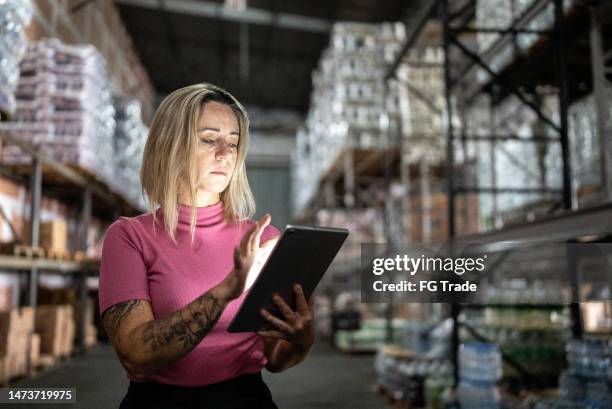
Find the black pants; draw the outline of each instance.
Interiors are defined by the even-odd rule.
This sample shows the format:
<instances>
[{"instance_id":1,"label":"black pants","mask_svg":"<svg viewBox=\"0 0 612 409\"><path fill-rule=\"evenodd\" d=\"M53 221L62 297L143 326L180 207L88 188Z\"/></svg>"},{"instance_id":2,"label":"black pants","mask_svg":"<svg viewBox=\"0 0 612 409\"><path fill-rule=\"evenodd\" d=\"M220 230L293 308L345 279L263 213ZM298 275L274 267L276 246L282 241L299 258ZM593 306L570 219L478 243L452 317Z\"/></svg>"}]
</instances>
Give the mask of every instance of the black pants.
<instances>
[{"instance_id":1,"label":"black pants","mask_svg":"<svg viewBox=\"0 0 612 409\"><path fill-rule=\"evenodd\" d=\"M188 387L164 384L153 382L130 382L128 390L120 405L119 409L241 409L278 409L272 398L270 391L264 382L260 373L242 375L235 378L214 384L197 387Z\"/></svg>"}]
</instances>

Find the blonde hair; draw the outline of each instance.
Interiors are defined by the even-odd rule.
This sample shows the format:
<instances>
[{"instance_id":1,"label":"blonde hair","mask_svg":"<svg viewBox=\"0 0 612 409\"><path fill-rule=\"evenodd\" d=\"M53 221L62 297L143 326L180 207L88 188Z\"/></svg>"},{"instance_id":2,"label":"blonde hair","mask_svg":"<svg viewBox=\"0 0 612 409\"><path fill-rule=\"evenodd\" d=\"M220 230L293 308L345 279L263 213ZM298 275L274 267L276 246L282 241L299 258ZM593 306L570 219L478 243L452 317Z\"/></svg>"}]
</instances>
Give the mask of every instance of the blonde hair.
<instances>
[{"instance_id":1,"label":"blonde hair","mask_svg":"<svg viewBox=\"0 0 612 409\"><path fill-rule=\"evenodd\" d=\"M143 194L148 198L149 208L153 216L153 225L157 223L156 208L159 204L163 213L164 226L172 241L176 243L175 233L178 222L178 210L181 181L186 181L182 186L187 187L191 203L191 236L193 244L196 220L196 199L198 175L196 150L198 145L197 126L199 115L204 104L213 101L227 105L236 115L239 126L239 140L236 164L228 186L220 195L223 204L224 218L230 221L249 219L255 212L255 203L246 174L245 161L249 138L249 120L245 109L230 93L219 87L206 83L200 83L178 89L167 96L161 103L154 116L145 146L140 174Z\"/></svg>"}]
</instances>

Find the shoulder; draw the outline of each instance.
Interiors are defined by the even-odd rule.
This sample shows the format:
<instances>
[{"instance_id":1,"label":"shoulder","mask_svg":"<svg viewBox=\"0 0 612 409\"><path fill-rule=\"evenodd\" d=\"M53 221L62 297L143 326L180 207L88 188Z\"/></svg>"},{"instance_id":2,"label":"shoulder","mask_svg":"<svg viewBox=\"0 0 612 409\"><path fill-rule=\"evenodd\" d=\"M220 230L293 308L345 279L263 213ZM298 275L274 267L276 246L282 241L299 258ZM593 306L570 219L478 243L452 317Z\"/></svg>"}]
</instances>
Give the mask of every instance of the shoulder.
<instances>
[{"instance_id":1,"label":"shoulder","mask_svg":"<svg viewBox=\"0 0 612 409\"><path fill-rule=\"evenodd\" d=\"M142 215L140 216L132 217L128 217L122 216L112 223L106 230L106 236L112 236L129 234L135 230L141 222L139 219Z\"/></svg>"},{"instance_id":2,"label":"shoulder","mask_svg":"<svg viewBox=\"0 0 612 409\"><path fill-rule=\"evenodd\" d=\"M142 237L146 230L146 226L153 223L153 219L151 213L146 213L138 216L130 217L121 216L106 229L104 240L105 242L114 240L123 241L132 241L130 242L138 241Z\"/></svg>"}]
</instances>

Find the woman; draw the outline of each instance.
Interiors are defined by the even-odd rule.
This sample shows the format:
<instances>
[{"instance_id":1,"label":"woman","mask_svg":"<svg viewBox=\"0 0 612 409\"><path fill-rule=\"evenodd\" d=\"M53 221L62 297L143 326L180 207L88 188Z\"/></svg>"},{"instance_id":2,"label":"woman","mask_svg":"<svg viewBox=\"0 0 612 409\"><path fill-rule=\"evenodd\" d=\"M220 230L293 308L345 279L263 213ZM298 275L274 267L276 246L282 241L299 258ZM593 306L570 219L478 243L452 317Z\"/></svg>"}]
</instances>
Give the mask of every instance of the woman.
<instances>
[{"instance_id":1,"label":"woman","mask_svg":"<svg viewBox=\"0 0 612 409\"><path fill-rule=\"evenodd\" d=\"M295 288L297 310L293 311L279 296L272 297L286 319L281 320L262 309L261 315L272 323L274 329L255 333L229 334L226 329L245 297L245 281L259 249L272 245L279 231L270 225L271 218L267 213L257 223L248 219L254 212L254 200L246 178L245 159L248 142L248 117L242 105L225 90L209 84L197 84L176 90L163 100L154 117L145 148L141 173L142 186L151 206L151 212L131 218L122 217L108 228L104 241L100 274L99 299L101 315L110 340L130 380L128 392L121 404L120 409L148 408L276 408L269 390L260 377L262 368L278 372L297 364L305 358L315 339L312 299L307 302L300 287Z\"/></svg>"}]
</instances>

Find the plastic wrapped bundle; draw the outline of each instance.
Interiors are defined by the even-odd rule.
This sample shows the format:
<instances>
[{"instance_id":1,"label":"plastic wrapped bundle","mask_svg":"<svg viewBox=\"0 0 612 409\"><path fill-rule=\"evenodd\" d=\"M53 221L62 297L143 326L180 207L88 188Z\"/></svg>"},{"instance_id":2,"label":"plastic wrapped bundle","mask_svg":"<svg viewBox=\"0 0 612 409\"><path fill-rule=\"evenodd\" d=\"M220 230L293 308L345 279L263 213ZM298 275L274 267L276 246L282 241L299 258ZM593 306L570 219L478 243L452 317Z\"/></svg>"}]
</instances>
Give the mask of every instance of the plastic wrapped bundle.
<instances>
[{"instance_id":1,"label":"plastic wrapped bundle","mask_svg":"<svg viewBox=\"0 0 612 409\"><path fill-rule=\"evenodd\" d=\"M30 0L7 0L0 2L0 110L9 114L13 114L15 109L15 100L14 93L19 77L19 63L27 47L27 41L24 30L24 27L29 24L32 16L32 5Z\"/></svg>"},{"instance_id":2,"label":"plastic wrapped bundle","mask_svg":"<svg viewBox=\"0 0 612 409\"><path fill-rule=\"evenodd\" d=\"M139 206L144 208L144 202L141 195L140 172L145 145L149 129L143 122L141 118L141 107L140 102L134 99L115 98L116 120L117 124L114 139L115 177L117 190Z\"/></svg>"},{"instance_id":3,"label":"plastic wrapped bundle","mask_svg":"<svg viewBox=\"0 0 612 409\"><path fill-rule=\"evenodd\" d=\"M501 353L496 344L471 342L473 343L464 343L460 345L459 356L459 363L460 381L458 387L458 396L462 407L478 409L496 409L501 408L500 398L500 391L496 384L501 379L502 373L502 364Z\"/></svg>"},{"instance_id":4,"label":"plastic wrapped bundle","mask_svg":"<svg viewBox=\"0 0 612 409\"><path fill-rule=\"evenodd\" d=\"M381 209L369 208L363 208L359 209L324 209L317 212L316 217L316 225L335 227L341 227L349 229L351 233L342 247L332 264L331 271L335 268L342 269L360 259L362 243L377 243L385 241L384 230L383 215Z\"/></svg>"},{"instance_id":5,"label":"plastic wrapped bundle","mask_svg":"<svg viewBox=\"0 0 612 409\"><path fill-rule=\"evenodd\" d=\"M534 6L538 7L538 12L533 14L530 20L526 21L523 27L534 31L552 29L554 24L554 4L550 3L541 8L535 0L478 0L476 7L476 26L480 28L489 28L502 30L510 28ZM542 35L537 33L521 33L516 36L516 41L509 42L494 53L489 65L496 71L503 69L516 55L517 50L522 52L532 46ZM502 34L478 32L477 37L477 42L480 53L484 53L492 48L500 38ZM563 0L562 7L566 13L576 2L575 0ZM478 76L480 80L486 81L489 76L481 70Z\"/></svg>"},{"instance_id":6,"label":"plastic wrapped bundle","mask_svg":"<svg viewBox=\"0 0 612 409\"><path fill-rule=\"evenodd\" d=\"M306 128L298 138L301 144L294 158L292 174L295 183L299 183L300 191L294 192L294 211L298 212L307 203L318 184L320 176L329 168L343 148L348 145L360 148L387 148L388 134L399 130L399 95L397 89L385 90L384 77L388 62L393 60L405 38L404 26L400 23L369 24L365 23L337 23L333 25L329 47L323 51L318 67L312 74L313 89L310 107L306 120ZM304 165L301 161L312 161L311 165Z\"/></svg>"},{"instance_id":7,"label":"plastic wrapped bundle","mask_svg":"<svg viewBox=\"0 0 612 409\"><path fill-rule=\"evenodd\" d=\"M597 125L597 117L593 94L573 103L569 110L568 131L571 150L571 167L573 174L574 186L579 208L604 202L601 173L601 157L600 138ZM612 124L612 106L608 106L608 113L607 122ZM612 100L612 87L607 87L608 100Z\"/></svg>"},{"instance_id":8,"label":"plastic wrapped bundle","mask_svg":"<svg viewBox=\"0 0 612 409\"><path fill-rule=\"evenodd\" d=\"M26 141L38 146L51 158L80 167L99 177L102 181L112 186L113 180L113 137L115 130L114 111L104 57L92 46L68 46L55 39L44 39L29 46L20 65L21 75L16 91L17 101L15 115L16 122L9 125L13 131ZM10 163L18 163L29 162L30 157L15 146L7 146L3 153L3 161Z\"/></svg>"},{"instance_id":9,"label":"plastic wrapped bundle","mask_svg":"<svg viewBox=\"0 0 612 409\"><path fill-rule=\"evenodd\" d=\"M398 68L398 77L402 80L396 85L399 91L398 110L400 116L402 137L408 140L404 154L405 160L409 163L423 162L431 164L439 163L445 159L445 141L443 123L443 112L445 104L444 89L444 79L442 67L444 56L443 50L438 47L424 47L415 49L408 55L406 61Z\"/></svg>"}]
</instances>

